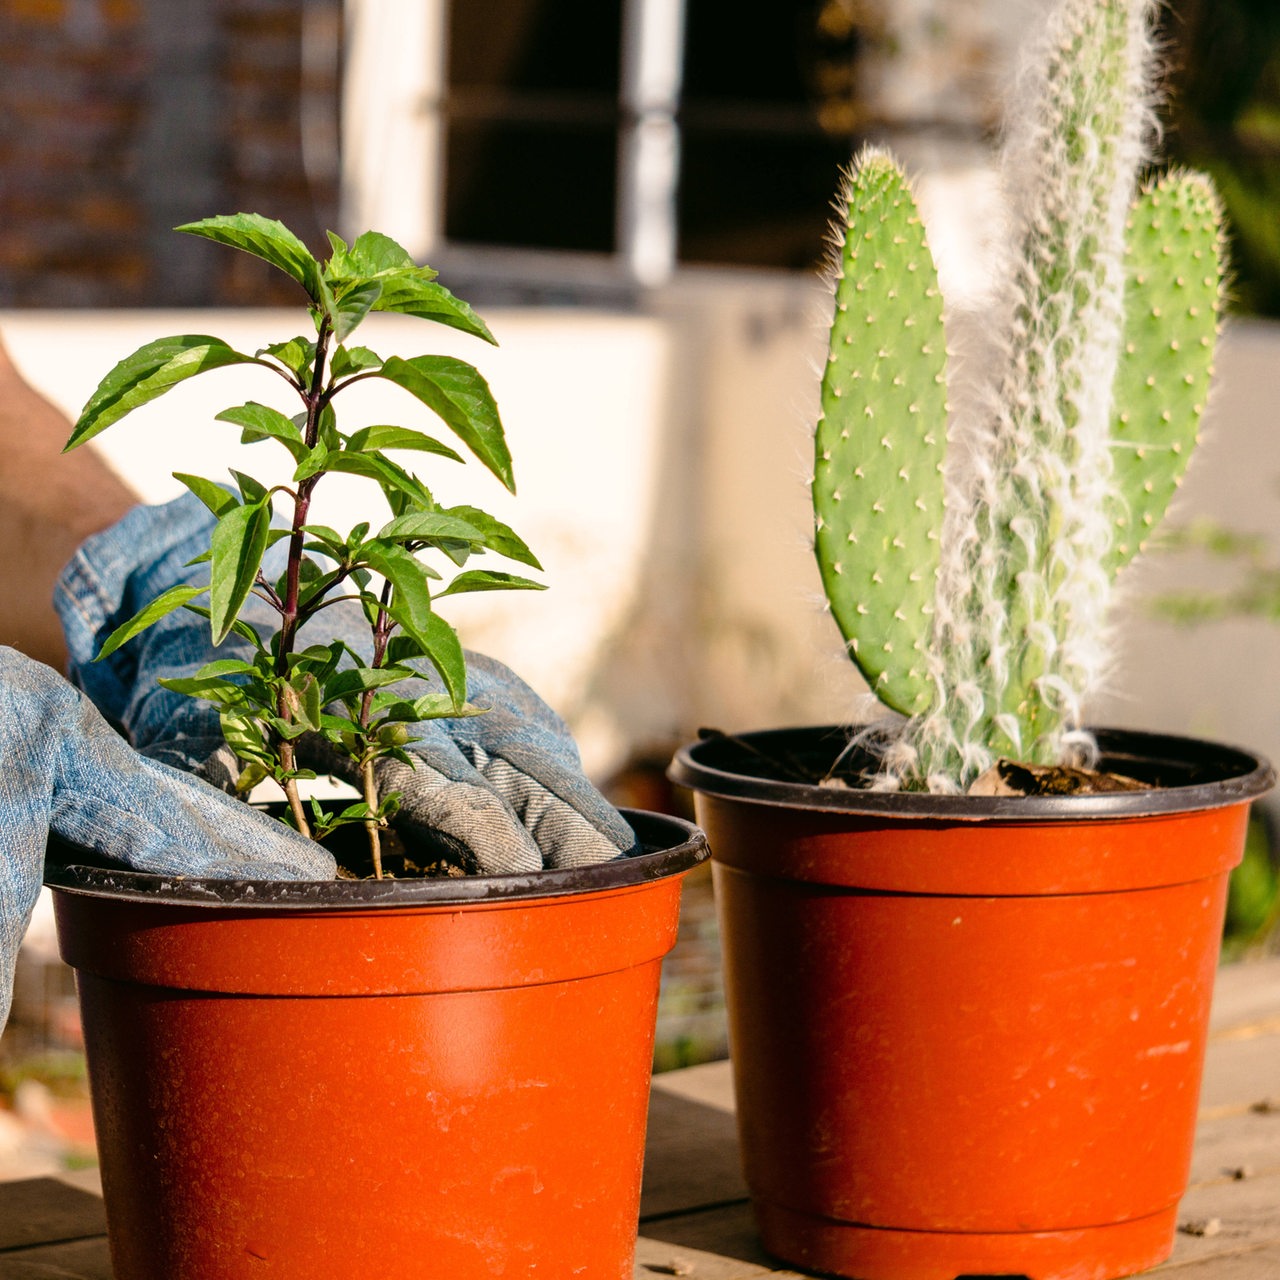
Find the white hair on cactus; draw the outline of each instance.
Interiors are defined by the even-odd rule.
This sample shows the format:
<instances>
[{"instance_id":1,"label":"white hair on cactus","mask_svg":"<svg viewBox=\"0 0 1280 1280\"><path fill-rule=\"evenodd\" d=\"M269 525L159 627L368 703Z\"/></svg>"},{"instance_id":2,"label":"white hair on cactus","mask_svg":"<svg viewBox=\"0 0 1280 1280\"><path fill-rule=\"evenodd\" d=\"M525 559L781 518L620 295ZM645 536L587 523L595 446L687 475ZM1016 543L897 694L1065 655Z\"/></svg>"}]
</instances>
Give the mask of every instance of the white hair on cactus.
<instances>
[{"instance_id":1,"label":"white hair on cactus","mask_svg":"<svg viewBox=\"0 0 1280 1280\"><path fill-rule=\"evenodd\" d=\"M1123 324L1125 219L1154 129L1154 0L1060 0L1025 63L1009 105L1002 167L1011 222L1003 284L980 328L988 337L975 356L959 364L972 383L953 396L946 516L930 673L937 695L931 711L908 728L930 788L964 786L1002 754L1057 759L1078 732L1084 693L1098 682L1108 662L1106 612L1112 583L1105 564L1113 532L1107 504L1111 474L1111 399Z\"/></svg>"}]
</instances>

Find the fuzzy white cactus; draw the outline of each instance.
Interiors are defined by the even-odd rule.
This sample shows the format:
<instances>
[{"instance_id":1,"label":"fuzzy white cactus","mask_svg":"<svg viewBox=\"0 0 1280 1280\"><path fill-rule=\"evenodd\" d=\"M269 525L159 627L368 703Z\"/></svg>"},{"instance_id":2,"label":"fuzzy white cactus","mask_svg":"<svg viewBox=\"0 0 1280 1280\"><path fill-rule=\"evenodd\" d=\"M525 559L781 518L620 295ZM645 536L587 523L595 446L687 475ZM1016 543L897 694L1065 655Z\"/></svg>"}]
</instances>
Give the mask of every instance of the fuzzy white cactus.
<instances>
[{"instance_id":1,"label":"fuzzy white cactus","mask_svg":"<svg viewBox=\"0 0 1280 1280\"><path fill-rule=\"evenodd\" d=\"M1011 222L1002 288L981 327L988 338L956 409L940 464L938 405L920 389L945 379L932 266L905 179L883 152L865 155L852 176L814 482L818 556L834 611L856 660L884 702L910 717L889 758L889 780L941 791L962 789L1000 756L1038 763L1066 762L1079 750L1082 703L1107 670L1106 615L1114 577L1163 512L1189 456L1205 401L1221 297L1222 243L1219 205L1206 179L1176 173L1137 193L1154 134L1154 0L1058 0L1010 105L1003 159ZM884 481L869 515L851 509L856 477L891 454L898 479L943 465L947 484L908 485L888 503ZM917 548L910 584L897 569L897 547ZM907 308L911 333L886 333L882 320ZM894 389L906 386L910 412L893 417ZM893 190L888 211L871 207L886 188ZM920 572L937 584L921 600Z\"/></svg>"}]
</instances>

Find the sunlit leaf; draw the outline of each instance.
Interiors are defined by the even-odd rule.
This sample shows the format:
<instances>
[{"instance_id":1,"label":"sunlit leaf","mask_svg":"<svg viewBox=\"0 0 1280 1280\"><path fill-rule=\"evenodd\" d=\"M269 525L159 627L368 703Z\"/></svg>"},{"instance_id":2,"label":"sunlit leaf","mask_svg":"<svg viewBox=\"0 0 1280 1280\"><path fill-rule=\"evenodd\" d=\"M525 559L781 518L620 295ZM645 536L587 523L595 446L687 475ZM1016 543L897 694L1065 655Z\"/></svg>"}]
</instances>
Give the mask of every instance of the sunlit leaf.
<instances>
[{"instance_id":1,"label":"sunlit leaf","mask_svg":"<svg viewBox=\"0 0 1280 1280\"><path fill-rule=\"evenodd\" d=\"M243 428L242 443L252 443L268 438L274 438L284 444L298 464L309 452L299 429L291 419L274 408L252 401L243 405L227 409L215 415L217 420L230 422Z\"/></svg>"},{"instance_id":2,"label":"sunlit leaf","mask_svg":"<svg viewBox=\"0 0 1280 1280\"><path fill-rule=\"evenodd\" d=\"M173 473L174 477L181 482L216 516L220 516L237 504L236 498L224 488L212 481L196 476L184 473Z\"/></svg>"},{"instance_id":3,"label":"sunlit leaf","mask_svg":"<svg viewBox=\"0 0 1280 1280\"><path fill-rule=\"evenodd\" d=\"M376 281L366 281L352 288L344 290L335 295L336 309L334 320L334 335L338 342L342 342L354 331L377 302L382 292L382 286Z\"/></svg>"},{"instance_id":4,"label":"sunlit leaf","mask_svg":"<svg viewBox=\"0 0 1280 1280\"><path fill-rule=\"evenodd\" d=\"M84 408L64 449L69 450L89 440L136 408L155 399L176 385L203 372L231 365L257 362L255 358L236 351L220 339L201 335L185 335L159 339L147 344L119 363L104 377Z\"/></svg>"},{"instance_id":5,"label":"sunlit leaf","mask_svg":"<svg viewBox=\"0 0 1280 1280\"><path fill-rule=\"evenodd\" d=\"M358 452L400 449L427 452L450 458L458 462L464 461L461 455L441 442L419 431L394 425L375 425L357 431L348 440L346 449Z\"/></svg>"},{"instance_id":6,"label":"sunlit leaf","mask_svg":"<svg viewBox=\"0 0 1280 1280\"><path fill-rule=\"evenodd\" d=\"M326 461L325 470L363 476L376 480L385 490L399 490L416 501L430 505L432 500L430 493L416 478L384 457L378 454L349 453L345 451L331 454Z\"/></svg>"},{"instance_id":7,"label":"sunlit leaf","mask_svg":"<svg viewBox=\"0 0 1280 1280\"><path fill-rule=\"evenodd\" d=\"M266 547L270 524L270 506L264 502L236 507L221 517L211 536L211 572L210 605L214 645L221 644L231 629L253 585Z\"/></svg>"},{"instance_id":8,"label":"sunlit leaf","mask_svg":"<svg viewBox=\"0 0 1280 1280\"><path fill-rule=\"evenodd\" d=\"M468 304L457 298L444 287L418 273L405 272L384 281L382 295L374 310L400 313L437 322L477 337L494 345L496 341L486 325Z\"/></svg>"},{"instance_id":9,"label":"sunlit leaf","mask_svg":"<svg viewBox=\"0 0 1280 1280\"><path fill-rule=\"evenodd\" d=\"M417 673L410 668L392 665L374 668L368 667L341 670L326 683L325 696L328 700L343 699L352 695L396 683L414 677Z\"/></svg>"},{"instance_id":10,"label":"sunlit leaf","mask_svg":"<svg viewBox=\"0 0 1280 1280\"><path fill-rule=\"evenodd\" d=\"M131 639L165 616L203 593L207 588L178 583L154 599L135 615L112 632L105 641L94 660L99 661L107 657Z\"/></svg>"},{"instance_id":11,"label":"sunlit leaf","mask_svg":"<svg viewBox=\"0 0 1280 1280\"><path fill-rule=\"evenodd\" d=\"M271 344L260 350L258 354L270 355L287 369L294 377L300 385L305 385L309 379L316 352L316 344L303 337L297 337L286 342Z\"/></svg>"},{"instance_id":12,"label":"sunlit leaf","mask_svg":"<svg viewBox=\"0 0 1280 1280\"><path fill-rule=\"evenodd\" d=\"M330 375L335 381L379 367L382 362L381 357L366 346L338 346L334 351L330 364Z\"/></svg>"},{"instance_id":13,"label":"sunlit leaf","mask_svg":"<svg viewBox=\"0 0 1280 1280\"><path fill-rule=\"evenodd\" d=\"M540 570L543 566L521 538L508 526L482 510L471 506L462 505L446 509L444 514L456 516L477 528L482 534L484 547L507 558Z\"/></svg>"},{"instance_id":14,"label":"sunlit leaf","mask_svg":"<svg viewBox=\"0 0 1280 1280\"><path fill-rule=\"evenodd\" d=\"M457 514L442 512L417 512L394 518L379 531L378 538L390 541L429 541L439 539L452 539L470 543L482 543L484 536L483 531Z\"/></svg>"},{"instance_id":15,"label":"sunlit leaf","mask_svg":"<svg viewBox=\"0 0 1280 1280\"><path fill-rule=\"evenodd\" d=\"M445 589L437 593L437 597L453 595L470 592L517 589L526 590L545 590L547 585L529 579L497 571L479 570L471 570L456 576Z\"/></svg>"},{"instance_id":16,"label":"sunlit leaf","mask_svg":"<svg viewBox=\"0 0 1280 1280\"><path fill-rule=\"evenodd\" d=\"M242 250L267 262L288 274L303 287L314 302L320 302L320 265L300 239L280 222L252 213L238 213L233 215L222 215L179 226L176 230L199 236Z\"/></svg>"},{"instance_id":17,"label":"sunlit leaf","mask_svg":"<svg viewBox=\"0 0 1280 1280\"><path fill-rule=\"evenodd\" d=\"M478 370L466 362L443 356L421 356L408 361L394 356L385 362L377 375L399 385L436 413L508 490L515 491L511 460L497 408L488 385Z\"/></svg>"}]
</instances>

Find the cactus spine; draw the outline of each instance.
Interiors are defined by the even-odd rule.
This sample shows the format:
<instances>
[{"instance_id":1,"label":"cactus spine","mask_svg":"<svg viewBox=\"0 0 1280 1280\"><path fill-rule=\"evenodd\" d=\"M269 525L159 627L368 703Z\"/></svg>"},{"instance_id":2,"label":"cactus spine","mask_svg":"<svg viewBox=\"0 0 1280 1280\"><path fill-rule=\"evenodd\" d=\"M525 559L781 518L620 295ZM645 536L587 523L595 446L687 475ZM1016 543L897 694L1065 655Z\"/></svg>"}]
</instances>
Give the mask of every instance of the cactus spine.
<instances>
[{"instance_id":1,"label":"cactus spine","mask_svg":"<svg viewBox=\"0 0 1280 1280\"><path fill-rule=\"evenodd\" d=\"M1115 574L1140 548L1182 478L1205 403L1221 301L1223 261L1220 209L1209 182L1196 174L1172 173L1134 194L1151 130L1153 0L1058 0L1011 116L1003 157L1015 245L993 308L976 384L947 430L945 343L934 268L906 181L883 151L864 153L849 179L835 313L815 446L815 547L825 587L853 658L885 704L911 717L887 764L892 781L939 790L962 789L999 755L1044 764L1068 759L1079 732L1083 700L1106 673L1106 611Z\"/></svg>"}]
</instances>

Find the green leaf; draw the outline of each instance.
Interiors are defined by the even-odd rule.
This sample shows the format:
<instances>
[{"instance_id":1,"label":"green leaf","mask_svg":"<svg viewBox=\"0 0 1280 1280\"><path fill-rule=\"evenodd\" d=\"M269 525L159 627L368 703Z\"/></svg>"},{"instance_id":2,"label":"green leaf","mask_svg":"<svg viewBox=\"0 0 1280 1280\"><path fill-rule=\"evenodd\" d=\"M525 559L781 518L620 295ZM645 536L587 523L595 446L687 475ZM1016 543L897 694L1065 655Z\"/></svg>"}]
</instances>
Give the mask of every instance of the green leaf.
<instances>
[{"instance_id":1,"label":"green leaf","mask_svg":"<svg viewBox=\"0 0 1280 1280\"><path fill-rule=\"evenodd\" d=\"M376 281L366 281L336 294L336 313L334 317L334 334L337 341L342 342L357 328L377 302L382 292L382 286Z\"/></svg>"},{"instance_id":2,"label":"green leaf","mask_svg":"<svg viewBox=\"0 0 1280 1280\"><path fill-rule=\"evenodd\" d=\"M331 551L341 553L346 551L346 542L336 530L328 526L309 524L303 527L303 532L309 536L317 540L325 551ZM307 550L314 549L308 546Z\"/></svg>"},{"instance_id":3,"label":"green leaf","mask_svg":"<svg viewBox=\"0 0 1280 1280\"><path fill-rule=\"evenodd\" d=\"M271 344L259 350L258 355L270 355L287 369L296 379L299 384L306 385L309 380L316 352L316 344L301 336L282 343Z\"/></svg>"},{"instance_id":4,"label":"green leaf","mask_svg":"<svg viewBox=\"0 0 1280 1280\"><path fill-rule=\"evenodd\" d=\"M231 629L236 634L247 640L260 652L266 652L262 639L257 630L250 624L242 620L236 620ZM211 608L188 603L185 607L191 611L211 621L212 613Z\"/></svg>"},{"instance_id":5,"label":"green leaf","mask_svg":"<svg viewBox=\"0 0 1280 1280\"><path fill-rule=\"evenodd\" d=\"M379 531L378 538L389 541L432 541L447 539L483 544L484 536L483 531L466 520L452 513L453 512L417 512L394 518Z\"/></svg>"},{"instance_id":6,"label":"green leaf","mask_svg":"<svg viewBox=\"0 0 1280 1280\"><path fill-rule=\"evenodd\" d=\"M206 238L251 254L282 270L302 286L314 302L321 302L321 274L319 264L300 239L280 222L255 214L238 213L234 215L222 215L179 226L176 230Z\"/></svg>"},{"instance_id":7,"label":"green leaf","mask_svg":"<svg viewBox=\"0 0 1280 1280\"><path fill-rule=\"evenodd\" d=\"M315 304L310 310L319 335L324 319L328 319L331 329L336 326L338 317L338 304L328 279L321 275L317 278Z\"/></svg>"},{"instance_id":8,"label":"green leaf","mask_svg":"<svg viewBox=\"0 0 1280 1280\"><path fill-rule=\"evenodd\" d=\"M350 250L350 257L359 272L370 275L407 270L419 272L432 280L437 274L429 268L417 266L409 253L393 239L381 233L369 231L357 237Z\"/></svg>"},{"instance_id":9,"label":"green leaf","mask_svg":"<svg viewBox=\"0 0 1280 1280\"><path fill-rule=\"evenodd\" d=\"M386 666L375 668L366 667L342 670L329 680L324 691L326 700L331 701L344 698L373 689L382 687L415 677L417 673L410 668L397 666Z\"/></svg>"},{"instance_id":10,"label":"green leaf","mask_svg":"<svg viewBox=\"0 0 1280 1280\"><path fill-rule=\"evenodd\" d=\"M416 501L428 505L432 502L431 495L417 479L395 464L378 454L351 453L346 451L329 455L324 470L358 475L376 480L384 490L400 490Z\"/></svg>"},{"instance_id":11,"label":"green leaf","mask_svg":"<svg viewBox=\"0 0 1280 1280\"><path fill-rule=\"evenodd\" d=\"M230 422L243 428L242 443L252 443L268 438L278 439L288 449L296 463L300 463L309 452L299 429L292 420L276 409L252 401L243 405L227 409L217 414L216 420Z\"/></svg>"},{"instance_id":12,"label":"green leaf","mask_svg":"<svg viewBox=\"0 0 1280 1280\"><path fill-rule=\"evenodd\" d=\"M313 674L306 672L301 683L301 714L306 727L313 731L320 730L322 709L321 700L321 684Z\"/></svg>"},{"instance_id":13,"label":"green leaf","mask_svg":"<svg viewBox=\"0 0 1280 1280\"><path fill-rule=\"evenodd\" d=\"M496 341L486 325L468 304L457 298L442 286L421 274L405 272L391 277L384 282L382 296L374 310L404 314L437 322L477 337L496 346Z\"/></svg>"},{"instance_id":14,"label":"green leaf","mask_svg":"<svg viewBox=\"0 0 1280 1280\"><path fill-rule=\"evenodd\" d=\"M213 644L221 644L231 630L256 578L266 546L270 525L270 507L266 502L238 506L220 518L211 538L211 580L210 597Z\"/></svg>"},{"instance_id":15,"label":"green leaf","mask_svg":"<svg viewBox=\"0 0 1280 1280\"><path fill-rule=\"evenodd\" d=\"M237 505L237 499L222 486L204 478L184 473L173 473L174 477L184 484L215 516L221 516L232 507Z\"/></svg>"},{"instance_id":16,"label":"green leaf","mask_svg":"<svg viewBox=\"0 0 1280 1280\"><path fill-rule=\"evenodd\" d=\"M325 274L332 277L357 274L357 269L350 255L350 250L344 239L332 230L327 230L326 235L331 247L331 257L324 267Z\"/></svg>"},{"instance_id":17,"label":"green leaf","mask_svg":"<svg viewBox=\"0 0 1280 1280\"><path fill-rule=\"evenodd\" d=\"M394 588L393 601L398 599L397 609L392 609L392 616L405 625L401 618L407 618L410 630L417 634L424 632L432 615L431 596L429 581L425 568L414 555L397 544L375 541L368 542L361 550L362 557L371 568L389 581Z\"/></svg>"},{"instance_id":18,"label":"green leaf","mask_svg":"<svg viewBox=\"0 0 1280 1280\"><path fill-rule=\"evenodd\" d=\"M457 516L481 531L485 548L540 571L543 567L521 538L508 526L482 510L468 505L461 505L445 509L444 514Z\"/></svg>"},{"instance_id":19,"label":"green leaf","mask_svg":"<svg viewBox=\"0 0 1280 1280\"><path fill-rule=\"evenodd\" d=\"M249 792L258 784L271 776L271 769L262 761L250 761L245 764L235 783L237 793L243 794Z\"/></svg>"},{"instance_id":20,"label":"green leaf","mask_svg":"<svg viewBox=\"0 0 1280 1280\"><path fill-rule=\"evenodd\" d=\"M229 473L234 477L237 482L242 500L247 504L256 504L265 503L269 496L268 488L253 477L232 468Z\"/></svg>"},{"instance_id":21,"label":"green leaf","mask_svg":"<svg viewBox=\"0 0 1280 1280\"><path fill-rule=\"evenodd\" d=\"M231 674L251 674L257 670L255 664L241 659L228 658L211 661L200 668L196 673L196 678L202 679L217 676L223 676Z\"/></svg>"},{"instance_id":22,"label":"green leaf","mask_svg":"<svg viewBox=\"0 0 1280 1280\"><path fill-rule=\"evenodd\" d=\"M450 357L422 356L408 361L394 356L386 361L377 375L399 385L435 412L459 437L479 460L513 493L515 488L510 455L496 405L486 381L472 365Z\"/></svg>"},{"instance_id":23,"label":"green leaf","mask_svg":"<svg viewBox=\"0 0 1280 1280\"><path fill-rule=\"evenodd\" d=\"M391 425L375 425L356 431L347 442L347 449L359 452L399 449L421 451L447 457L458 462L464 461L461 455L441 442L417 430Z\"/></svg>"},{"instance_id":24,"label":"green leaf","mask_svg":"<svg viewBox=\"0 0 1280 1280\"><path fill-rule=\"evenodd\" d=\"M109 656L125 643L160 619L203 593L207 588L184 584L178 584L162 593L126 622L111 632L93 661L99 661Z\"/></svg>"},{"instance_id":25,"label":"green leaf","mask_svg":"<svg viewBox=\"0 0 1280 1280\"><path fill-rule=\"evenodd\" d=\"M515 589L532 590L545 590L547 585L529 579L497 571L471 570L458 575L448 585L445 589L437 593L437 598L469 592Z\"/></svg>"},{"instance_id":26,"label":"green leaf","mask_svg":"<svg viewBox=\"0 0 1280 1280\"><path fill-rule=\"evenodd\" d=\"M256 363L256 359L238 352L219 339L201 335L185 335L159 339L144 346L116 365L102 380L83 410L64 449L68 450L85 443L136 408L160 396L182 381L209 370L237 364Z\"/></svg>"},{"instance_id":27,"label":"green leaf","mask_svg":"<svg viewBox=\"0 0 1280 1280\"><path fill-rule=\"evenodd\" d=\"M296 468L292 478L295 484L305 479L330 469L330 464L332 456L330 449L324 442L318 442L314 448L307 451Z\"/></svg>"},{"instance_id":28,"label":"green leaf","mask_svg":"<svg viewBox=\"0 0 1280 1280\"><path fill-rule=\"evenodd\" d=\"M239 685L221 678L196 676L179 678L158 678L157 683L166 689L203 700L227 706L239 706L245 701L245 690Z\"/></svg>"},{"instance_id":29,"label":"green leaf","mask_svg":"<svg viewBox=\"0 0 1280 1280\"><path fill-rule=\"evenodd\" d=\"M466 671L464 651L456 631L439 615L433 612L429 617L425 627L418 627L399 604L399 591L392 602L392 616L407 630L412 630L422 646L428 659L440 674L455 710L461 709L465 702L466 692Z\"/></svg>"},{"instance_id":30,"label":"green leaf","mask_svg":"<svg viewBox=\"0 0 1280 1280\"><path fill-rule=\"evenodd\" d=\"M225 707L220 714L220 725L224 739L239 759L248 761L259 760L274 765L273 757L265 747L261 726L255 717Z\"/></svg>"},{"instance_id":31,"label":"green leaf","mask_svg":"<svg viewBox=\"0 0 1280 1280\"><path fill-rule=\"evenodd\" d=\"M467 703L458 706L448 694L430 693L411 700L396 700L393 694L381 695L374 701L374 712L380 717L379 722L412 722L440 718L468 718L485 714L487 709Z\"/></svg>"},{"instance_id":32,"label":"green leaf","mask_svg":"<svg viewBox=\"0 0 1280 1280\"><path fill-rule=\"evenodd\" d=\"M362 346L347 347L338 345L333 354L330 365L331 377L336 380L379 367L383 360L369 348Z\"/></svg>"}]
</instances>

